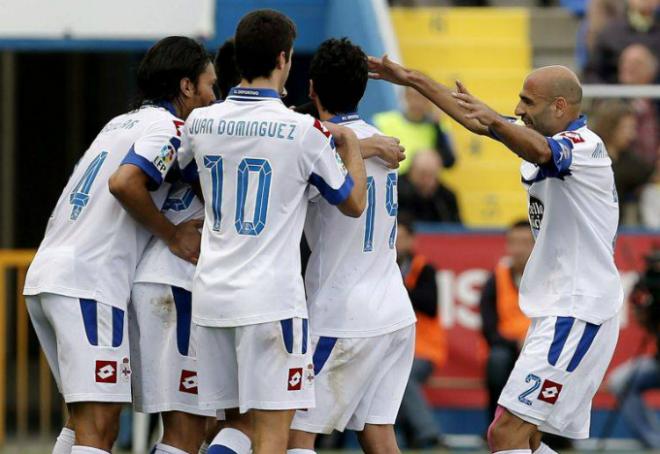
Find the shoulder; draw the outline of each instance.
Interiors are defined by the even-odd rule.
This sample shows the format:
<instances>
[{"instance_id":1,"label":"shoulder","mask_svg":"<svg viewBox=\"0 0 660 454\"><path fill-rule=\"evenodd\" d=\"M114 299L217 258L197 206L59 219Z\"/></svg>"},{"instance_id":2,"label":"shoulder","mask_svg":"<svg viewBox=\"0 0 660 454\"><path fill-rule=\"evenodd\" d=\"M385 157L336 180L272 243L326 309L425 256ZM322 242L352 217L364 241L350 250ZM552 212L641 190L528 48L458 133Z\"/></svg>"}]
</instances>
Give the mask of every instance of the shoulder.
<instances>
[{"instance_id":1,"label":"shoulder","mask_svg":"<svg viewBox=\"0 0 660 454\"><path fill-rule=\"evenodd\" d=\"M137 118L144 119L146 124L151 128L149 129L170 133L168 134L179 136L181 135L182 128L185 122L165 109L157 107L143 107L136 112Z\"/></svg>"}]
</instances>

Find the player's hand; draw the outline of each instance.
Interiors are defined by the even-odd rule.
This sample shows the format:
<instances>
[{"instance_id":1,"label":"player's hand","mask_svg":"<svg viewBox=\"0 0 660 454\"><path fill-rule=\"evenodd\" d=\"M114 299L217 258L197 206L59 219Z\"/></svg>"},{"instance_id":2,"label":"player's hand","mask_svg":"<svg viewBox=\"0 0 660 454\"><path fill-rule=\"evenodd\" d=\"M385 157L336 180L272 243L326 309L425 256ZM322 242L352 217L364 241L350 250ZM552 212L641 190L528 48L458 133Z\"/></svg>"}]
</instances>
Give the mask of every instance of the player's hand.
<instances>
[{"instance_id":1,"label":"player's hand","mask_svg":"<svg viewBox=\"0 0 660 454\"><path fill-rule=\"evenodd\" d=\"M171 252L180 258L196 265L199 257L201 241L201 235L199 230L203 225L204 219L194 219L178 224L175 228L175 233L168 242L168 246Z\"/></svg>"},{"instance_id":2,"label":"player's hand","mask_svg":"<svg viewBox=\"0 0 660 454\"><path fill-rule=\"evenodd\" d=\"M380 135L375 135L365 140L369 141L369 145L374 148L377 152L376 156L383 160L389 168L396 169L399 167L399 163L405 159L405 148L400 143L398 138Z\"/></svg>"},{"instance_id":3,"label":"player's hand","mask_svg":"<svg viewBox=\"0 0 660 454\"><path fill-rule=\"evenodd\" d=\"M411 85L410 77L412 73L412 71L390 60L386 54L379 58L371 56L368 57L368 64L369 76L371 79L384 80L400 85Z\"/></svg>"},{"instance_id":4,"label":"player's hand","mask_svg":"<svg viewBox=\"0 0 660 454\"><path fill-rule=\"evenodd\" d=\"M460 81L456 81L457 91L452 93L452 95L457 101L458 105L464 109L465 113L465 118L469 120L477 120L482 126L489 127L495 122L500 119L500 115L484 103L472 95Z\"/></svg>"},{"instance_id":5,"label":"player's hand","mask_svg":"<svg viewBox=\"0 0 660 454\"><path fill-rule=\"evenodd\" d=\"M328 121L324 121L323 124L326 128L331 133L335 143L336 147L342 147L346 142L348 138L355 136L355 133L348 127L333 123Z\"/></svg>"}]
</instances>

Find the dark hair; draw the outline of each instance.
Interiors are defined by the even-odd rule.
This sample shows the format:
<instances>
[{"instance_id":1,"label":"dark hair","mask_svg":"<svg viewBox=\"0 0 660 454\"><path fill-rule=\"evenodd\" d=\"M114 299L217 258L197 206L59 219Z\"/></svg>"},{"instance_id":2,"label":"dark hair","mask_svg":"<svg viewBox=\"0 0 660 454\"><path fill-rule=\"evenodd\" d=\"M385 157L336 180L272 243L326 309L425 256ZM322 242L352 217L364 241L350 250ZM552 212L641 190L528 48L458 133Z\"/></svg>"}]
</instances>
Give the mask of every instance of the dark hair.
<instances>
[{"instance_id":1,"label":"dark hair","mask_svg":"<svg viewBox=\"0 0 660 454\"><path fill-rule=\"evenodd\" d=\"M529 221L524 219L522 219L513 223L509 228L509 230L511 230L521 228L526 228L526 229L531 231L531 226Z\"/></svg>"},{"instance_id":2,"label":"dark hair","mask_svg":"<svg viewBox=\"0 0 660 454\"><path fill-rule=\"evenodd\" d=\"M260 9L245 15L238 24L235 35L235 45L236 63L242 77L249 82L259 77L269 77L276 67L278 57L281 52L285 52L285 58L287 62L296 36L296 26L286 15L271 9Z\"/></svg>"},{"instance_id":3,"label":"dark hair","mask_svg":"<svg viewBox=\"0 0 660 454\"><path fill-rule=\"evenodd\" d=\"M217 53L215 59L215 69L217 76L217 84L219 92L219 98L224 99L227 97L231 88L239 84L241 79L239 71L236 64L235 51L235 46L233 38L230 38L222 44Z\"/></svg>"},{"instance_id":4,"label":"dark hair","mask_svg":"<svg viewBox=\"0 0 660 454\"><path fill-rule=\"evenodd\" d=\"M294 107L293 110L295 111L302 114L306 114L310 115L315 118L320 119L320 116L318 111L314 103L312 102L308 102Z\"/></svg>"},{"instance_id":5,"label":"dark hair","mask_svg":"<svg viewBox=\"0 0 660 454\"><path fill-rule=\"evenodd\" d=\"M147 51L138 68L137 75L138 97L136 108L146 102L172 101L180 95L180 80L188 77L193 83L197 84L199 76L204 72L211 58L202 45L190 38L179 36L170 36L159 41Z\"/></svg>"},{"instance_id":6,"label":"dark hair","mask_svg":"<svg viewBox=\"0 0 660 454\"><path fill-rule=\"evenodd\" d=\"M399 212L397 218L397 223L399 227L403 227L407 229L411 234L415 234L414 222L414 218L411 213L405 211L403 212Z\"/></svg>"},{"instance_id":7,"label":"dark hair","mask_svg":"<svg viewBox=\"0 0 660 454\"><path fill-rule=\"evenodd\" d=\"M310 67L310 77L313 82L313 86L321 104L325 109L334 114L351 112L356 110L359 102L364 94L368 79L367 57L360 47L351 43L346 37L341 39L328 39L322 43L313 58Z\"/></svg>"}]
</instances>

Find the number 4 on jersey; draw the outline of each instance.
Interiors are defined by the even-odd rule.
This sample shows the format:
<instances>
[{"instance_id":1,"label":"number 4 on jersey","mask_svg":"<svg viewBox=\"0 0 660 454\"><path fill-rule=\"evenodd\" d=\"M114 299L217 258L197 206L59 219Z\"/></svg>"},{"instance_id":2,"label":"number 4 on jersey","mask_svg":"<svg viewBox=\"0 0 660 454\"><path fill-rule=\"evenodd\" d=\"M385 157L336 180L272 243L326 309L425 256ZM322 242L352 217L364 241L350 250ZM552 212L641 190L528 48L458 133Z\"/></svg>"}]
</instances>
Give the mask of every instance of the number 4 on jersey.
<instances>
[{"instance_id":1,"label":"number 4 on jersey","mask_svg":"<svg viewBox=\"0 0 660 454\"><path fill-rule=\"evenodd\" d=\"M91 187L108 153L106 150L97 155L90 164L70 195L69 199L70 203L73 207L70 217L73 221L77 220L83 210L89 201Z\"/></svg>"}]
</instances>

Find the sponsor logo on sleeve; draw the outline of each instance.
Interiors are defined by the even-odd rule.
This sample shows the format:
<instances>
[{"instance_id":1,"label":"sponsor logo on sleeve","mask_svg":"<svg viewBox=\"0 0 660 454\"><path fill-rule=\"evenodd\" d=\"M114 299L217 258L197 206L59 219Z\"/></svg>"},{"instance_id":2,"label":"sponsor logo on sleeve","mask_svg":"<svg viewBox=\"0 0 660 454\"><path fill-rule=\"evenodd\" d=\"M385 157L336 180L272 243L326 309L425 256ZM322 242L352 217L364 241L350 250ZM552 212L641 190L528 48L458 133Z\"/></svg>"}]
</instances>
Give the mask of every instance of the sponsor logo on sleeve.
<instances>
[{"instance_id":1,"label":"sponsor logo on sleeve","mask_svg":"<svg viewBox=\"0 0 660 454\"><path fill-rule=\"evenodd\" d=\"M548 403L554 405L558 398L563 387L563 385L553 381L546 379L543 384L540 392L538 398L540 400Z\"/></svg>"}]
</instances>

